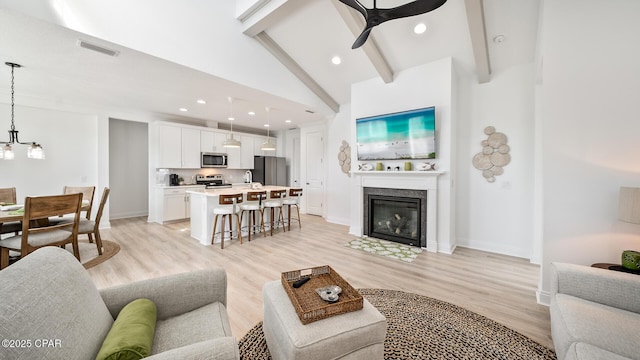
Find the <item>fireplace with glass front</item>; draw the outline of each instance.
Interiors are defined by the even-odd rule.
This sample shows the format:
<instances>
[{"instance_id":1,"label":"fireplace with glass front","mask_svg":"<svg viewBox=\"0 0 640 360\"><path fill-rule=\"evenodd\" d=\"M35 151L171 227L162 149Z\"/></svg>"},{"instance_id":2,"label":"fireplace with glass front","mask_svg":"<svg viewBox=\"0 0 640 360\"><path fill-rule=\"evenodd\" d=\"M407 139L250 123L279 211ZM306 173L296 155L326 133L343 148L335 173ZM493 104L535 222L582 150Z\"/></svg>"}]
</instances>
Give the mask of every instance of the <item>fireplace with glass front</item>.
<instances>
[{"instance_id":1,"label":"fireplace with glass front","mask_svg":"<svg viewBox=\"0 0 640 360\"><path fill-rule=\"evenodd\" d=\"M363 191L363 234L371 237L388 240L412 246L426 247L427 203L427 190L397 189L365 187Z\"/></svg>"}]
</instances>

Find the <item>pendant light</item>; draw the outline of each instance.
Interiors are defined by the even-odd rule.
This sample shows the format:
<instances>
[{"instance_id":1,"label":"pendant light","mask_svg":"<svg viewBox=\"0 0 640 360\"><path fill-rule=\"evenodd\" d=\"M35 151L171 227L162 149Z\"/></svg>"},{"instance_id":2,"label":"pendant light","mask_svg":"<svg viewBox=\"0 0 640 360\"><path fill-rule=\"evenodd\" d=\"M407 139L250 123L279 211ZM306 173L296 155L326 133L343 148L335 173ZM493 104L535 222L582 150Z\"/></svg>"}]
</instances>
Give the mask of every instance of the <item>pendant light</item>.
<instances>
[{"instance_id":1,"label":"pendant light","mask_svg":"<svg viewBox=\"0 0 640 360\"><path fill-rule=\"evenodd\" d=\"M261 151L274 151L276 150L276 146L274 142L272 142L270 136L269 137L270 131L270 119L269 112L270 114L270 109L269 107L265 107L265 109L267 113L267 136L266 140L261 146Z\"/></svg>"},{"instance_id":2,"label":"pendant light","mask_svg":"<svg viewBox=\"0 0 640 360\"><path fill-rule=\"evenodd\" d=\"M233 132L233 122L235 119L233 116L233 98L228 96L228 100L230 104L230 115L228 119L230 122L230 129L231 133L229 138L223 142L223 147L228 148L238 148L241 146L241 142L238 140L234 139Z\"/></svg>"},{"instance_id":3,"label":"pendant light","mask_svg":"<svg viewBox=\"0 0 640 360\"><path fill-rule=\"evenodd\" d=\"M41 145L35 142L20 142L18 138L18 132L15 128L14 119L14 109L15 105L14 98L14 69L22 66L18 64L9 62L5 62L6 65L11 67L11 127L9 131L9 141L7 142L0 141L0 145L5 145L0 148L0 159L9 160L14 159L15 155L12 146L16 144L29 145L27 152L28 158L37 159L44 159L44 152Z\"/></svg>"}]
</instances>

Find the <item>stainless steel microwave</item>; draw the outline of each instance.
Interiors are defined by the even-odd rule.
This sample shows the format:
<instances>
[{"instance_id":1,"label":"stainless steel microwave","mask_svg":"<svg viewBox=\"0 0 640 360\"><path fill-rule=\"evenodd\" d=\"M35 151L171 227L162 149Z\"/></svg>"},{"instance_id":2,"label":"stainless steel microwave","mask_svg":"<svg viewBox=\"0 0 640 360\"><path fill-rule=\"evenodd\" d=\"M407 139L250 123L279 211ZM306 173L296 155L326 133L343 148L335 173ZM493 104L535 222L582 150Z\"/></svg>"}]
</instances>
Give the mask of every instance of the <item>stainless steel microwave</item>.
<instances>
[{"instance_id":1,"label":"stainless steel microwave","mask_svg":"<svg viewBox=\"0 0 640 360\"><path fill-rule=\"evenodd\" d=\"M227 154L221 153L217 153L201 152L201 168L227 168Z\"/></svg>"}]
</instances>

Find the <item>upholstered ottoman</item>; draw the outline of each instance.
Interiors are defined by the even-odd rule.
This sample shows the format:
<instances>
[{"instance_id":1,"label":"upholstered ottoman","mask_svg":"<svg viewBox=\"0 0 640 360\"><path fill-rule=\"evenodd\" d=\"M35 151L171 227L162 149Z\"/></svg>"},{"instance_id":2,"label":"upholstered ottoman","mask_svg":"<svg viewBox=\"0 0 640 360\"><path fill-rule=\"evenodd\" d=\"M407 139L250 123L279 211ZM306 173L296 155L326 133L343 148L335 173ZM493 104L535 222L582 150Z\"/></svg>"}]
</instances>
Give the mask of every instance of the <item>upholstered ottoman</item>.
<instances>
[{"instance_id":1,"label":"upholstered ottoman","mask_svg":"<svg viewBox=\"0 0 640 360\"><path fill-rule=\"evenodd\" d=\"M306 325L302 324L287 294L280 281L274 281L265 284L263 288L264 314L263 328L266 341L273 360L289 360L299 359L308 360L335 359L364 359L368 360L383 359L387 323L385 317L364 298L363 309L319 320Z\"/></svg>"}]
</instances>

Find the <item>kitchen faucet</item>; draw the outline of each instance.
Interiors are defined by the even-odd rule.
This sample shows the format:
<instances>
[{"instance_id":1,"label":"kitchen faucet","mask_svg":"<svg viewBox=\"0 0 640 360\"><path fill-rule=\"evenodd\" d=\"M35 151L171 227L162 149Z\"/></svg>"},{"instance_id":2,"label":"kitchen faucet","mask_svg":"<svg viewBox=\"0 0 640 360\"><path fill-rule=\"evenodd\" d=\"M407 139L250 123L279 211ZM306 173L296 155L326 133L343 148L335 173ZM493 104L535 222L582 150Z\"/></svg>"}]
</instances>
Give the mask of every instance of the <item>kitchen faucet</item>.
<instances>
[{"instance_id":1,"label":"kitchen faucet","mask_svg":"<svg viewBox=\"0 0 640 360\"><path fill-rule=\"evenodd\" d=\"M244 178L246 183L252 183L252 172L249 170L248 169L245 173Z\"/></svg>"}]
</instances>

